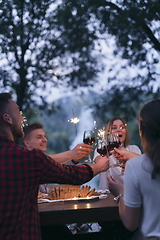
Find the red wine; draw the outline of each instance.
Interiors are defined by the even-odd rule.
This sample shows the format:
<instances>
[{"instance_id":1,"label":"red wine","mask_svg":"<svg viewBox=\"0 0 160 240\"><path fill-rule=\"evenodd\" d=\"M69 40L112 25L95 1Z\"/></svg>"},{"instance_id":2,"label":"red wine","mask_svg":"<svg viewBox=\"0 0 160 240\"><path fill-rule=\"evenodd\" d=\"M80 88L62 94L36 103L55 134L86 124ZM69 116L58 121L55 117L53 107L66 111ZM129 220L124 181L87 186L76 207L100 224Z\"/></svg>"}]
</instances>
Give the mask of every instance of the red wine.
<instances>
[{"instance_id":1,"label":"red wine","mask_svg":"<svg viewBox=\"0 0 160 240\"><path fill-rule=\"evenodd\" d=\"M101 148L97 148L97 152L102 156L105 156L107 154L107 150L106 146L105 146Z\"/></svg>"},{"instance_id":2,"label":"red wine","mask_svg":"<svg viewBox=\"0 0 160 240\"><path fill-rule=\"evenodd\" d=\"M87 144L91 145L95 143L95 137L90 137L92 138L87 137L89 138L84 138L83 141L86 145Z\"/></svg>"},{"instance_id":3,"label":"red wine","mask_svg":"<svg viewBox=\"0 0 160 240\"><path fill-rule=\"evenodd\" d=\"M118 148L121 144L120 140L119 142L109 142L108 146L107 144L108 151L110 151L114 150L114 147Z\"/></svg>"}]
</instances>

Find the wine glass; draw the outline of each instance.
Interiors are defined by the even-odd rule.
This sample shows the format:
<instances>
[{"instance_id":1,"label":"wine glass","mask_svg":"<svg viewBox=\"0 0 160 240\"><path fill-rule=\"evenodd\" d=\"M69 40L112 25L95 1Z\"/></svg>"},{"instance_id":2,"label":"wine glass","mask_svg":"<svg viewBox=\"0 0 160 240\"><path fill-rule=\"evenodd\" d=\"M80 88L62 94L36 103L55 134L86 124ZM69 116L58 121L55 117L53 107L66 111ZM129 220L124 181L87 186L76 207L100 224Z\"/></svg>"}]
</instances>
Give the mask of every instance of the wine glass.
<instances>
[{"instance_id":1,"label":"wine glass","mask_svg":"<svg viewBox=\"0 0 160 240\"><path fill-rule=\"evenodd\" d=\"M125 172L125 170L126 160L125 162L121 162L119 165L121 169L121 174L120 172L119 176L123 176Z\"/></svg>"},{"instance_id":2,"label":"wine glass","mask_svg":"<svg viewBox=\"0 0 160 240\"><path fill-rule=\"evenodd\" d=\"M119 176L123 176L125 172L126 160L127 159L117 159L117 163L118 163L121 169L121 174L120 172Z\"/></svg>"},{"instance_id":3,"label":"wine glass","mask_svg":"<svg viewBox=\"0 0 160 240\"><path fill-rule=\"evenodd\" d=\"M83 141L86 145L87 144L91 145L95 143L95 135L94 131L90 130L85 130L87 131L84 131L83 137ZM86 162L92 162L91 156L89 155L87 160L84 161Z\"/></svg>"},{"instance_id":4,"label":"wine glass","mask_svg":"<svg viewBox=\"0 0 160 240\"><path fill-rule=\"evenodd\" d=\"M114 149L114 147L119 148L117 147L121 147L123 146L120 141L119 139L119 135L117 133L113 133L109 135L108 136L108 144L107 149L108 147L108 152L112 153ZM123 176L125 171L125 165L126 161L121 160L123 161L121 161L117 159L116 163L111 165L110 163L110 167L120 167L121 169L121 174L120 172L119 176Z\"/></svg>"},{"instance_id":5,"label":"wine glass","mask_svg":"<svg viewBox=\"0 0 160 240\"><path fill-rule=\"evenodd\" d=\"M108 155L107 144L107 138L103 137L105 138L101 138L97 139L97 151L102 157L106 155L107 153Z\"/></svg>"},{"instance_id":6,"label":"wine glass","mask_svg":"<svg viewBox=\"0 0 160 240\"><path fill-rule=\"evenodd\" d=\"M107 137L102 137L104 138L99 138L97 141L97 152L103 157L107 155L108 158L109 156L108 148L109 144L108 139ZM117 164L111 164L110 162L109 167L110 168L120 166L116 163ZM109 171L109 170L110 169L106 170Z\"/></svg>"},{"instance_id":7,"label":"wine glass","mask_svg":"<svg viewBox=\"0 0 160 240\"><path fill-rule=\"evenodd\" d=\"M114 149L115 146L117 148L121 146L121 141L120 143L119 135L116 133L111 133L113 134L109 134L107 137L107 147L109 155L111 155L113 153ZM121 166L120 162L117 160L118 161L114 164L110 164L110 167L117 167Z\"/></svg>"},{"instance_id":8,"label":"wine glass","mask_svg":"<svg viewBox=\"0 0 160 240\"><path fill-rule=\"evenodd\" d=\"M108 151L111 152L114 150L114 146L115 147L117 148L121 146L121 141L120 143L119 135L116 133L111 133L113 134L109 134L107 137L108 141Z\"/></svg>"}]
</instances>

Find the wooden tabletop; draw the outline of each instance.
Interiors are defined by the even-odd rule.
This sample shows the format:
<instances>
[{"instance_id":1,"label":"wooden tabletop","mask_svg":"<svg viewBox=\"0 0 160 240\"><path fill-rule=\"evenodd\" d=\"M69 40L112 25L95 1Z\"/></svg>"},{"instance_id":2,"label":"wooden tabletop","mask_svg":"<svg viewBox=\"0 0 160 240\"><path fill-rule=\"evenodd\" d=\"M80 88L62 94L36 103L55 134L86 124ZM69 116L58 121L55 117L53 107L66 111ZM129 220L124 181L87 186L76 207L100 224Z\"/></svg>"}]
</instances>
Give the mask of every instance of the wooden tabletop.
<instances>
[{"instance_id":1,"label":"wooden tabletop","mask_svg":"<svg viewBox=\"0 0 160 240\"><path fill-rule=\"evenodd\" d=\"M119 220L118 205L113 199L113 195L109 194L108 194L107 198L89 201L79 202L68 201L47 203L42 203L38 204L41 225L45 226L46 225L63 224L93 222L106 221Z\"/></svg>"}]
</instances>

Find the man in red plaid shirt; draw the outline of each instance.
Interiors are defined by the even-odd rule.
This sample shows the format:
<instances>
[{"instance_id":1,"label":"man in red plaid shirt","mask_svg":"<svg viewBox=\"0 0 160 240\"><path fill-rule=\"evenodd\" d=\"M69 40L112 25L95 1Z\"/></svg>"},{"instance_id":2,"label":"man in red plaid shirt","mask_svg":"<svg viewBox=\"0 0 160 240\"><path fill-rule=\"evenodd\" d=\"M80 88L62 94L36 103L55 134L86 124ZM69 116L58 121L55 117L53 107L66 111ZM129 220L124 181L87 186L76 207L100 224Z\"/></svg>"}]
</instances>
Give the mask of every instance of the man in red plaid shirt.
<instances>
[{"instance_id":1,"label":"man in red plaid shirt","mask_svg":"<svg viewBox=\"0 0 160 240\"><path fill-rule=\"evenodd\" d=\"M0 96L0 239L5 240L40 240L41 238L39 220L37 200L38 189L40 184L51 183L51 182L64 184L75 184L79 185L89 181L96 175L108 169L109 165L107 157L101 157L97 164L89 165L77 165L79 166L59 164L51 158L43 153L39 150L35 149L31 151L19 146L14 143L15 140L23 137L23 131L22 126L23 118L20 113L18 105L13 101L11 95L8 93L1 93Z\"/></svg>"}]
</instances>

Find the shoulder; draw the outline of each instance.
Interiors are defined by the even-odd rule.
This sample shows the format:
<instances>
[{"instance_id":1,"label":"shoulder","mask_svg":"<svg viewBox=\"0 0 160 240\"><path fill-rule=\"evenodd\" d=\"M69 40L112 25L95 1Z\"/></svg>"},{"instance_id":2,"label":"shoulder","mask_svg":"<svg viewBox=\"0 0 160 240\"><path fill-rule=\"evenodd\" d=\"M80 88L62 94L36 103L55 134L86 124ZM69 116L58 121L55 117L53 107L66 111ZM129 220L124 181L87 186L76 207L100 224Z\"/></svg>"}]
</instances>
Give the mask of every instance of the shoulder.
<instances>
[{"instance_id":1,"label":"shoulder","mask_svg":"<svg viewBox=\"0 0 160 240\"><path fill-rule=\"evenodd\" d=\"M141 154L141 152L140 148L136 145L129 145L125 148L128 150L136 153Z\"/></svg>"},{"instance_id":2,"label":"shoulder","mask_svg":"<svg viewBox=\"0 0 160 240\"><path fill-rule=\"evenodd\" d=\"M127 160L126 167L126 174L128 171L128 176L132 173L133 173L135 177L136 175L136 178L142 179L142 176L147 175L145 174L151 173L151 172L153 168L151 160L147 154L142 154L141 156L131 159L128 162Z\"/></svg>"},{"instance_id":3,"label":"shoulder","mask_svg":"<svg viewBox=\"0 0 160 240\"><path fill-rule=\"evenodd\" d=\"M141 154L143 155L130 159L131 160L127 161L127 165L134 166L135 166L135 167L140 165L145 161L150 158L145 154Z\"/></svg>"},{"instance_id":4,"label":"shoulder","mask_svg":"<svg viewBox=\"0 0 160 240\"><path fill-rule=\"evenodd\" d=\"M37 149L29 150L25 147L21 146L18 146L16 147L17 151L23 152L24 154L31 155L45 155L42 151Z\"/></svg>"},{"instance_id":5,"label":"shoulder","mask_svg":"<svg viewBox=\"0 0 160 240\"><path fill-rule=\"evenodd\" d=\"M34 163L33 164L37 162L39 163L40 161L40 163L47 158L47 154L46 156L41 150L35 149L31 150L31 151L26 148L27 147L17 146L15 150L14 150L16 154L17 158L19 156L24 156L22 157L23 161L30 162Z\"/></svg>"}]
</instances>

